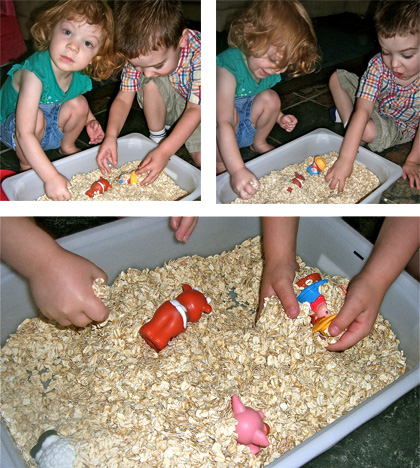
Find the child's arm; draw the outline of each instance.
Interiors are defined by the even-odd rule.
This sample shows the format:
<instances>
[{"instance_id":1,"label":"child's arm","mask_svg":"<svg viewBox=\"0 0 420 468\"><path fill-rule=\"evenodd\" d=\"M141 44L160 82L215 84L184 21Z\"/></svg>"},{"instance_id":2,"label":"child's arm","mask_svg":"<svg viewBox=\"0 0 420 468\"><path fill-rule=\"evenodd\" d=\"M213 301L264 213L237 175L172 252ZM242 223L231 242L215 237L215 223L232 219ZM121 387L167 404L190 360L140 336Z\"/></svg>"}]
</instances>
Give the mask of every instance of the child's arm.
<instances>
[{"instance_id":1,"label":"child's arm","mask_svg":"<svg viewBox=\"0 0 420 468\"><path fill-rule=\"evenodd\" d=\"M218 149L224 164L231 177L231 184L233 189L237 195L244 199L249 199L256 193L256 189L249 183L254 180L258 185L258 180L254 174L246 168L241 155L236 138L235 126L235 120L237 115L234 103L236 87L236 80L233 74L226 69L218 66L217 68L216 95L216 111L217 127L216 132Z\"/></svg>"},{"instance_id":2,"label":"child's arm","mask_svg":"<svg viewBox=\"0 0 420 468\"><path fill-rule=\"evenodd\" d=\"M1 219L1 259L28 280L34 300L43 315L65 326L72 324L82 327L93 321L103 322L108 316L108 310L105 306L95 295L92 288L93 281L98 278L103 278L107 282L107 276L102 270L86 259L70 252L59 246L48 234L35 224L33 219L6 217Z\"/></svg>"},{"instance_id":3,"label":"child's arm","mask_svg":"<svg viewBox=\"0 0 420 468\"><path fill-rule=\"evenodd\" d=\"M65 177L60 174L45 154L36 135L36 131L40 98L42 91L42 84L35 74L27 70L23 70L20 78L19 87L19 94L16 112L16 132L17 152L20 152L23 157L44 183L45 192L47 196L53 200L65 201L70 199L71 195L68 189L69 182Z\"/></svg>"},{"instance_id":4,"label":"child's arm","mask_svg":"<svg viewBox=\"0 0 420 468\"><path fill-rule=\"evenodd\" d=\"M362 137L374 109L374 102L361 98L357 98L354 112L350 120L348 128L345 135L338 159L329 170L325 178L326 182L330 182L329 187L334 190L338 183L338 191L342 192L344 188L346 179L350 177L357 154L358 148L362 140Z\"/></svg>"},{"instance_id":5,"label":"child's arm","mask_svg":"<svg viewBox=\"0 0 420 468\"><path fill-rule=\"evenodd\" d=\"M344 305L338 315L331 323L328 330L334 337L347 329L338 342L328 347L329 351L342 351L353 345L368 335L375 321L385 294L388 289L405 267L419 247L420 224L418 217L399 217L395 218L386 218L371 254L362 271L351 280Z\"/></svg>"},{"instance_id":6,"label":"child's arm","mask_svg":"<svg viewBox=\"0 0 420 468\"><path fill-rule=\"evenodd\" d=\"M103 174L111 172L108 163L112 164L115 167L118 161L117 144L117 139L120 132L123 127L132 106L133 101L136 94L135 92L119 91L111 106L109 117L104 140L99 149L97 157L97 163Z\"/></svg>"},{"instance_id":7,"label":"child's arm","mask_svg":"<svg viewBox=\"0 0 420 468\"><path fill-rule=\"evenodd\" d=\"M263 235L265 258L265 262L261 284L259 309L256 316L256 322L259 318L264 304L265 297L278 296L288 317L294 318L299 315L299 306L293 288L295 273L298 269L298 265L296 261L296 241L299 222L299 218L286 217L282 218L278 217L268 217L262 219L263 229Z\"/></svg>"},{"instance_id":8,"label":"child's arm","mask_svg":"<svg viewBox=\"0 0 420 468\"><path fill-rule=\"evenodd\" d=\"M410 187L420 189L420 139L419 132L418 129L413 142L412 148L403 166L403 173L402 178L407 179L408 178L410 183Z\"/></svg>"},{"instance_id":9,"label":"child's arm","mask_svg":"<svg viewBox=\"0 0 420 468\"><path fill-rule=\"evenodd\" d=\"M142 180L141 185L147 185L156 179L166 166L170 158L186 141L192 134L201 122L201 106L191 102L187 102L185 110L171 132L169 136L162 141L157 148L151 151L142 162L136 172L138 174L149 172L146 178Z\"/></svg>"}]
</instances>

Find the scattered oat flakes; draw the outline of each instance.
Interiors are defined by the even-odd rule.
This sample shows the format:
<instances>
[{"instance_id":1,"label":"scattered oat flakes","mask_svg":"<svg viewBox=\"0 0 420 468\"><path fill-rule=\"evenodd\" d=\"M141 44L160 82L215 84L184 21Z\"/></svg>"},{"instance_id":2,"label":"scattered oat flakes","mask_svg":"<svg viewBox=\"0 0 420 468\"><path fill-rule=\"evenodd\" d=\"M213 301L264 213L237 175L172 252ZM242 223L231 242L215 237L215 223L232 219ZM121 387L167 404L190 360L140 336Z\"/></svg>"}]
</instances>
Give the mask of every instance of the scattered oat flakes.
<instances>
[{"instance_id":1,"label":"scattered oat flakes","mask_svg":"<svg viewBox=\"0 0 420 468\"><path fill-rule=\"evenodd\" d=\"M99 168L86 174L77 174L71 178L70 182L71 186L69 190L72 196L71 201L174 201L185 197L188 193L177 185L172 179L163 172L158 177L154 182L146 186L141 186L140 183L146 176L146 174L138 175L138 184L119 184L119 176L123 173L130 173L138 168L141 161L134 161L125 164L118 168L111 168L111 173L104 176L103 177L111 183L113 189L109 189L102 194L97 194L92 198L84 193L90 189L92 184L99 179L102 175ZM45 194L37 199L37 201L52 201Z\"/></svg>"},{"instance_id":2,"label":"scattered oat flakes","mask_svg":"<svg viewBox=\"0 0 420 468\"><path fill-rule=\"evenodd\" d=\"M2 415L29 466L36 467L28 453L44 430L53 428L60 434L71 439L79 454L74 468L148 468L262 468L396 379L405 369L405 360L388 322L379 316L369 336L352 348L342 353L331 353L325 350L326 342L319 334L313 334L308 311L302 306L300 315L295 321L287 318L277 297L268 299L257 326L253 327L263 263L260 236L246 241L230 251L206 258L198 256L179 258L151 271L130 269L121 273L112 286L96 280L94 290L110 308L110 317L105 325L94 324L83 329L57 327L45 319L26 319L1 350ZM152 317L158 306L180 294L183 282L190 284L212 298L213 312L204 315L158 354L139 336L140 326ZM238 394L244 404L263 411L270 429L270 445L254 457L246 446L236 444L234 431L236 424L231 408L231 396ZM330 281L321 289L332 312L340 308L344 300L340 285L347 287L348 279L321 275ZM296 280L316 271L298 259L300 267Z\"/></svg>"},{"instance_id":3,"label":"scattered oat flakes","mask_svg":"<svg viewBox=\"0 0 420 468\"><path fill-rule=\"evenodd\" d=\"M367 168L357 163L354 164L351 177L347 180L343 192L339 193L337 189L331 190L325 180L325 175L338 157L337 152L331 152L322 156L327 162L326 170L316 175L310 175L307 171L307 167L313 163L314 157L307 158L301 163L287 166L281 170L273 171L260 179L260 186L257 193L250 199L246 200L237 197L232 203L236 204L352 204L360 202L380 185L378 178ZM291 182L295 175L295 171L305 177L301 188ZM288 191L289 186L293 191Z\"/></svg>"}]
</instances>

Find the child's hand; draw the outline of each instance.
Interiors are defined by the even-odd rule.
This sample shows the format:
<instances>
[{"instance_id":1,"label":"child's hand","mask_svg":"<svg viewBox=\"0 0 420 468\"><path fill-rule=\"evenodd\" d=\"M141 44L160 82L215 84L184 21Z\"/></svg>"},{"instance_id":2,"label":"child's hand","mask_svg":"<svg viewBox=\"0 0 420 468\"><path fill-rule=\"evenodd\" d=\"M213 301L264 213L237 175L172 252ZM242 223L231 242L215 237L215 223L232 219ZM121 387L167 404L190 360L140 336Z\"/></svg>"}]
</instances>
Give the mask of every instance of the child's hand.
<instances>
[{"instance_id":1,"label":"child's hand","mask_svg":"<svg viewBox=\"0 0 420 468\"><path fill-rule=\"evenodd\" d=\"M90 121L86 124L86 130L90 139L89 144L98 144L102 142L104 138L104 133L102 128L99 122L95 119Z\"/></svg>"},{"instance_id":2,"label":"child's hand","mask_svg":"<svg viewBox=\"0 0 420 468\"><path fill-rule=\"evenodd\" d=\"M68 189L70 184L68 180L62 175L57 172L56 176L44 183L45 192L48 197L49 198L55 201L66 201L71 199L71 194Z\"/></svg>"},{"instance_id":3,"label":"child's hand","mask_svg":"<svg viewBox=\"0 0 420 468\"><path fill-rule=\"evenodd\" d=\"M246 167L242 167L242 168L238 170L231 174L231 184L232 188L237 195L243 199L247 200L251 198L257 191L250 182L255 182L258 188L260 184L256 176L250 171Z\"/></svg>"},{"instance_id":4,"label":"child's hand","mask_svg":"<svg viewBox=\"0 0 420 468\"><path fill-rule=\"evenodd\" d=\"M118 147L116 138L106 137L105 138L99 149L98 154L96 160L102 174L105 175L106 172L110 173L111 171L108 164L110 164L116 167L118 162L118 154L117 149Z\"/></svg>"},{"instance_id":5,"label":"child's hand","mask_svg":"<svg viewBox=\"0 0 420 468\"><path fill-rule=\"evenodd\" d=\"M159 148L155 148L157 149L152 150L141 163L136 171L136 174L143 174L149 172L146 178L141 181L140 185L147 185L155 181L166 166L169 159L164 156L160 154Z\"/></svg>"},{"instance_id":6,"label":"child's hand","mask_svg":"<svg viewBox=\"0 0 420 468\"><path fill-rule=\"evenodd\" d=\"M108 317L109 312L105 305L95 295L92 288L93 281L100 277L107 281L107 275L99 268L88 260L61 248L58 252L50 256L48 267L34 271L29 280L33 297L42 314L64 326L73 324L82 328L92 321L102 322Z\"/></svg>"},{"instance_id":7,"label":"child's hand","mask_svg":"<svg viewBox=\"0 0 420 468\"><path fill-rule=\"evenodd\" d=\"M420 189L420 165L414 162L408 161L406 161L402 167L403 171L402 177L406 180L407 178L409 181L411 189L412 188L416 187L414 188Z\"/></svg>"},{"instance_id":8,"label":"child's hand","mask_svg":"<svg viewBox=\"0 0 420 468\"><path fill-rule=\"evenodd\" d=\"M381 286L376 279L360 273L352 279L349 285L345 302L337 317L331 323L329 327L329 331L334 337L346 330L337 343L328 346L327 350L334 351L342 351L352 346L369 334L376 319L387 288Z\"/></svg>"},{"instance_id":9,"label":"child's hand","mask_svg":"<svg viewBox=\"0 0 420 468\"><path fill-rule=\"evenodd\" d=\"M256 316L256 321L258 320L262 311L264 303L264 299L267 297L277 296L279 299L287 315L291 318L296 318L299 314L299 307L293 287L293 282L295 277L295 273L299 268L296 260L291 257L290 260L283 258L274 263L267 262L264 268L261 284L259 309Z\"/></svg>"},{"instance_id":10,"label":"child's hand","mask_svg":"<svg viewBox=\"0 0 420 468\"><path fill-rule=\"evenodd\" d=\"M198 217L170 217L170 223L171 227L175 230L175 236L177 240L183 242L187 242L189 239L196 226L198 221Z\"/></svg>"},{"instance_id":11,"label":"child's hand","mask_svg":"<svg viewBox=\"0 0 420 468\"><path fill-rule=\"evenodd\" d=\"M278 116L277 122L280 126L282 128L288 132L291 132L295 127L298 121L296 117L292 115L288 114L286 115L282 113Z\"/></svg>"},{"instance_id":12,"label":"child's hand","mask_svg":"<svg viewBox=\"0 0 420 468\"><path fill-rule=\"evenodd\" d=\"M342 192L344 188L346 179L349 178L352 172L353 165L350 161L350 163L339 157L333 165L328 171L325 177L326 183L330 182L329 186L333 191L338 183L338 192Z\"/></svg>"}]
</instances>

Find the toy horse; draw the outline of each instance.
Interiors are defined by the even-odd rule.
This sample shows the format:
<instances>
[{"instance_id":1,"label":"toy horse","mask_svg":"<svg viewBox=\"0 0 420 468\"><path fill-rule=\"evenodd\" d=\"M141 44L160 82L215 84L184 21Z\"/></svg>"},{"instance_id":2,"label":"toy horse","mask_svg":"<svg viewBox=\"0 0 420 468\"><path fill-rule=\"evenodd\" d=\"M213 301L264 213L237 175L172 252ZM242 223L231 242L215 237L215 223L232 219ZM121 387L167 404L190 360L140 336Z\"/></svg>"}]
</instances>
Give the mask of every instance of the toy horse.
<instances>
[{"instance_id":1,"label":"toy horse","mask_svg":"<svg viewBox=\"0 0 420 468\"><path fill-rule=\"evenodd\" d=\"M112 188L110 182L102 177L100 177L100 179L92 184L90 189L89 190L85 192L85 194L92 198L94 197L95 193L103 194L101 193L103 193L110 188Z\"/></svg>"},{"instance_id":2,"label":"toy horse","mask_svg":"<svg viewBox=\"0 0 420 468\"><path fill-rule=\"evenodd\" d=\"M156 311L152 319L141 327L140 334L150 346L158 352L165 348L170 340L186 330L188 321L195 322L199 320L203 312L210 313L212 309L210 305L210 299L196 289L192 289L190 285L184 284L183 291L176 299L164 302Z\"/></svg>"},{"instance_id":3,"label":"toy horse","mask_svg":"<svg viewBox=\"0 0 420 468\"><path fill-rule=\"evenodd\" d=\"M320 293L319 288L321 285L327 283L327 280L322 280L320 275L317 273L313 273L303 278L296 283L298 287L304 287L296 299L301 303L308 303L313 313L311 316L311 321L313 325L313 333L320 331L325 336L329 336L328 331L328 327L337 314L329 314L324 296Z\"/></svg>"},{"instance_id":4,"label":"toy horse","mask_svg":"<svg viewBox=\"0 0 420 468\"><path fill-rule=\"evenodd\" d=\"M248 446L253 454L257 454L260 450L260 447L267 447L269 442L266 436L269 433L270 427L262 421L265 417L262 411L257 411L249 407L244 406L237 395L233 395L232 400L232 408L234 415L238 422L234 431L238 434L237 442L244 445Z\"/></svg>"}]
</instances>

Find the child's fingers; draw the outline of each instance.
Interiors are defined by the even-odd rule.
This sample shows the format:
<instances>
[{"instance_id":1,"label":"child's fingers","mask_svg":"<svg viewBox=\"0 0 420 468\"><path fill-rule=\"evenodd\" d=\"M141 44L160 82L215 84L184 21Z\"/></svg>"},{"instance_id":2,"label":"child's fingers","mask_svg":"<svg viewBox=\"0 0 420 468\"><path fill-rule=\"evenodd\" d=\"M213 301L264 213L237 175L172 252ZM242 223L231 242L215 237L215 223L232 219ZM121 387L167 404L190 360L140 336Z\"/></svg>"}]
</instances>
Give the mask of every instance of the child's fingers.
<instances>
[{"instance_id":1,"label":"child's fingers","mask_svg":"<svg viewBox=\"0 0 420 468\"><path fill-rule=\"evenodd\" d=\"M160 173L161 172L150 171L146 178L141 181L140 184L141 185L143 186L148 185L156 180Z\"/></svg>"}]
</instances>

